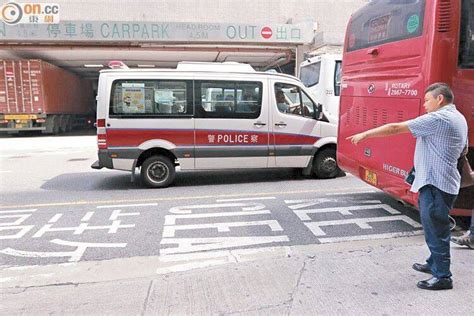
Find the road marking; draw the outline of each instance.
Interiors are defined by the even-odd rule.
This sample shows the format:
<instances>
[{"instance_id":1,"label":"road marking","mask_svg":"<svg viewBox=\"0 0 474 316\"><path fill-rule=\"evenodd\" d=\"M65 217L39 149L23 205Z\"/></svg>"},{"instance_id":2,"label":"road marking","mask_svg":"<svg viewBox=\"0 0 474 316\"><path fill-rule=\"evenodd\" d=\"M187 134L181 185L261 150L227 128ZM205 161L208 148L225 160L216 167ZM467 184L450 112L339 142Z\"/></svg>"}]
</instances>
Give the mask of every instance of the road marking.
<instances>
[{"instance_id":1,"label":"road marking","mask_svg":"<svg viewBox=\"0 0 474 316\"><path fill-rule=\"evenodd\" d=\"M364 190L366 191L350 192L349 193L358 193L356 194L370 193L381 192L377 190ZM343 195L348 193L343 193L338 192L340 193L328 193L325 195Z\"/></svg>"},{"instance_id":2,"label":"road marking","mask_svg":"<svg viewBox=\"0 0 474 316\"><path fill-rule=\"evenodd\" d=\"M337 237L319 238L318 240L322 243L331 243L362 240L379 239L384 239L402 237L406 237L420 235L424 235L422 230L417 231L400 232L390 233L377 234L365 235L351 236L341 237Z\"/></svg>"},{"instance_id":3,"label":"road marking","mask_svg":"<svg viewBox=\"0 0 474 316\"><path fill-rule=\"evenodd\" d=\"M122 248L126 247L127 243L94 243L72 242L58 239L54 239L49 242L53 243L66 246L77 247L75 251L63 252L46 252L26 251L9 248L1 249L0 252L1 253L12 256L24 257L41 258L64 257L70 257L69 262L76 262L80 260L87 248Z\"/></svg>"},{"instance_id":4,"label":"road marking","mask_svg":"<svg viewBox=\"0 0 474 316\"><path fill-rule=\"evenodd\" d=\"M276 197L258 197L254 198L247 198L229 199L221 199L215 201L217 202L230 202L243 201L260 200L267 200L276 199Z\"/></svg>"},{"instance_id":5,"label":"road marking","mask_svg":"<svg viewBox=\"0 0 474 316\"><path fill-rule=\"evenodd\" d=\"M54 215L48 222L49 223L55 223L61 218L63 214L62 213L58 213Z\"/></svg>"},{"instance_id":6,"label":"road marking","mask_svg":"<svg viewBox=\"0 0 474 316\"><path fill-rule=\"evenodd\" d=\"M294 210L293 212L303 221L310 221L311 219L307 214L314 214L334 212L340 213L342 215L353 215L351 211L360 210L378 209L382 209L386 211L391 214L401 214L400 212L394 209L390 206L386 204L379 204L377 205L366 205L358 206L338 207L324 208L318 209L314 209Z\"/></svg>"},{"instance_id":7,"label":"road marking","mask_svg":"<svg viewBox=\"0 0 474 316\"><path fill-rule=\"evenodd\" d=\"M61 202L21 205L8 205L0 206L0 209L13 208L27 208L32 207L36 208L43 207L70 206L105 204L115 204L110 206L106 205L101 206L101 208L105 208L107 206L112 208L117 207L116 203L135 203L172 201L193 200L202 199L235 198L250 196L259 196L297 194L312 193L333 193L340 190L340 194L361 193L367 193L365 188L363 192L356 189L347 187L349 188L331 189L325 189L290 191L259 192L255 193L235 194L196 196L170 197L161 198L126 200L113 200L83 201ZM378 192L377 190L372 192Z\"/></svg>"},{"instance_id":8,"label":"road marking","mask_svg":"<svg viewBox=\"0 0 474 316\"><path fill-rule=\"evenodd\" d=\"M84 222L85 221L89 221L93 215L94 213L92 210L91 212L87 212L83 218L80 220Z\"/></svg>"},{"instance_id":9,"label":"road marking","mask_svg":"<svg viewBox=\"0 0 474 316\"><path fill-rule=\"evenodd\" d=\"M165 221L164 225L175 225L177 219L182 219L205 218L222 217L241 216L259 215L266 214L271 214L271 210L260 210L258 211L251 211L229 212L211 213L191 214L169 215L165 215Z\"/></svg>"},{"instance_id":10,"label":"road marking","mask_svg":"<svg viewBox=\"0 0 474 316\"><path fill-rule=\"evenodd\" d=\"M369 223L376 222L399 221L403 221L415 228L420 228L421 224L413 220L409 217L404 215L396 215L394 216L382 217L364 218L360 218L337 220L330 221L312 222L306 222L305 224L312 232L316 236L325 236L326 234L321 228L321 226L330 226L339 225L354 224L358 225L362 229L373 229L373 227L369 225Z\"/></svg>"},{"instance_id":11,"label":"road marking","mask_svg":"<svg viewBox=\"0 0 474 316\"><path fill-rule=\"evenodd\" d=\"M13 235L8 235L4 236L0 235L0 240L9 239L17 239L21 238L35 226L33 225L23 225L25 226L20 226L0 227L0 231L13 230L19 229L19 231L17 234Z\"/></svg>"},{"instance_id":12,"label":"road marking","mask_svg":"<svg viewBox=\"0 0 474 316\"><path fill-rule=\"evenodd\" d=\"M21 224L23 222L33 214L18 214L16 215L2 215L1 214L0 219L5 218L10 218L15 219L16 217L16 220L12 222L2 222L1 221L0 226L13 226Z\"/></svg>"},{"instance_id":13,"label":"road marking","mask_svg":"<svg viewBox=\"0 0 474 316\"><path fill-rule=\"evenodd\" d=\"M120 209L116 209L118 210L114 210L109 218L109 220L113 220L114 221L118 219L118 217L129 216L139 216L140 214L139 212L123 213L122 212Z\"/></svg>"},{"instance_id":14,"label":"road marking","mask_svg":"<svg viewBox=\"0 0 474 316\"><path fill-rule=\"evenodd\" d=\"M0 211L0 214L6 214L17 213L30 212L34 212L38 210L36 209L23 209L19 210L12 210Z\"/></svg>"},{"instance_id":15,"label":"road marking","mask_svg":"<svg viewBox=\"0 0 474 316\"><path fill-rule=\"evenodd\" d=\"M229 232L231 227L257 226L269 226L272 231L283 231L283 229L280 225L277 220L265 220L261 221L253 221L239 222L217 223L196 224L182 225L164 226L163 233L163 238L168 238L175 237L176 231L181 230L191 230L204 229L215 228L219 232Z\"/></svg>"},{"instance_id":16,"label":"road marking","mask_svg":"<svg viewBox=\"0 0 474 316\"><path fill-rule=\"evenodd\" d=\"M38 238L42 237L46 233L51 232L74 231L73 234L78 235L83 234L87 230L101 230L108 229L108 234L117 233L119 228L132 228L136 226L133 224L121 225L121 220L114 220L111 225L97 226L91 226L87 223L80 223L79 226L73 227L65 227L53 228L51 224L47 224L40 228L31 238Z\"/></svg>"},{"instance_id":17,"label":"road marking","mask_svg":"<svg viewBox=\"0 0 474 316\"><path fill-rule=\"evenodd\" d=\"M233 248L238 247L252 246L264 244L278 243L285 242L289 242L289 238L283 235L281 236L262 236L240 237L222 237L200 238L163 238L160 245L178 245L178 247L160 249L160 255L164 255L186 253L219 249Z\"/></svg>"},{"instance_id":18,"label":"road marking","mask_svg":"<svg viewBox=\"0 0 474 316\"><path fill-rule=\"evenodd\" d=\"M98 209L107 208L118 208L131 207L135 207L152 206L156 206L159 204L157 203L147 203L143 204L136 204L118 205L113 205L97 206Z\"/></svg>"}]
</instances>

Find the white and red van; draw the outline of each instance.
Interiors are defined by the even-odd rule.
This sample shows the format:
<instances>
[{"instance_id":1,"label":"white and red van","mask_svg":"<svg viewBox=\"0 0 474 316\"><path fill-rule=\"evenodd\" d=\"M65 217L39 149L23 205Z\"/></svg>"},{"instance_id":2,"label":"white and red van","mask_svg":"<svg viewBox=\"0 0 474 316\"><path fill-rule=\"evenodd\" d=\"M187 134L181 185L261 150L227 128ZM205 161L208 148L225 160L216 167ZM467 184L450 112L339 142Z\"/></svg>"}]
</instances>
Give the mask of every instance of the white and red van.
<instances>
[{"instance_id":1,"label":"white and red van","mask_svg":"<svg viewBox=\"0 0 474 316\"><path fill-rule=\"evenodd\" d=\"M257 72L249 65L231 62L221 63L206 63L187 62L179 64L176 69L113 69L100 71L97 104L98 160L91 167L96 169L105 168L131 171L133 175L136 168L140 168L142 180L148 187L165 187L172 184L177 166L182 170L256 168L301 168L306 175L312 174L321 178L335 177L340 171L336 161L337 122L330 120L299 79L288 75Z\"/></svg>"}]
</instances>

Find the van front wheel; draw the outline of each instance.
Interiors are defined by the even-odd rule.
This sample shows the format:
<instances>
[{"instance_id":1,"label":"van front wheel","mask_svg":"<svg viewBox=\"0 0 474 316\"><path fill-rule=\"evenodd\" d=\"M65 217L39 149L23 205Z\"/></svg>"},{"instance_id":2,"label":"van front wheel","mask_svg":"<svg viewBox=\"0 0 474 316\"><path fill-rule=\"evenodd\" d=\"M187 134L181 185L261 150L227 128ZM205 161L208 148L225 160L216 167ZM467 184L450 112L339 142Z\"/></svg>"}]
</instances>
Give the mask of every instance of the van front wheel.
<instances>
[{"instance_id":1,"label":"van front wheel","mask_svg":"<svg viewBox=\"0 0 474 316\"><path fill-rule=\"evenodd\" d=\"M173 181L175 177L175 166L169 158L165 156L153 156L146 159L143 163L141 167L141 176L142 180L146 186L153 188L163 188L169 186Z\"/></svg>"},{"instance_id":2,"label":"van front wheel","mask_svg":"<svg viewBox=\"0 0 474 316\"><path fill-rule=\"evenodd\" d=\"M339 174L340 170L337 164L336 155L336 150L332 148L326 148L317 153L314 160L313 165L313 172L317 178L324 178L322 179L333 178Z\"/></svg>"}]
</instances>

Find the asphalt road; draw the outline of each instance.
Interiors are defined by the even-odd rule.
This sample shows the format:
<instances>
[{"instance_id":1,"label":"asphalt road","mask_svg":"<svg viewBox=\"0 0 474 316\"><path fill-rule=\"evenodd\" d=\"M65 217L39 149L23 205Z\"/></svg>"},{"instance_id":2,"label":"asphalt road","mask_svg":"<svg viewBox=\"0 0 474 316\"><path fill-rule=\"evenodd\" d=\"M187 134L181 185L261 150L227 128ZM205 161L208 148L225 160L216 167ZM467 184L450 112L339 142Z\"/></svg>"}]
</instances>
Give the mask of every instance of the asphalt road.
<instances>
[{"instance_id":1,"label":"asphalt road","mask_svg":"<svg viewBox=\"0 0 474 316\"><path fill-rule=\"evenodd\" d=\"M320 180L302 177L292 170L242 170L201 172L179 172L174 186L164 189L145 189L139 181L131 183L129 173L109 170L94 170L89 167L96 159L96 140L94 136L69 135L62 137L0 137L0 199L0 266L23 266L147 256L160 256L182 261L199 256L209 256L222 250L322 244L422 234L417 211L403 206L386 195L350 175L332 180Z\"/></svg>"}]
</instances>

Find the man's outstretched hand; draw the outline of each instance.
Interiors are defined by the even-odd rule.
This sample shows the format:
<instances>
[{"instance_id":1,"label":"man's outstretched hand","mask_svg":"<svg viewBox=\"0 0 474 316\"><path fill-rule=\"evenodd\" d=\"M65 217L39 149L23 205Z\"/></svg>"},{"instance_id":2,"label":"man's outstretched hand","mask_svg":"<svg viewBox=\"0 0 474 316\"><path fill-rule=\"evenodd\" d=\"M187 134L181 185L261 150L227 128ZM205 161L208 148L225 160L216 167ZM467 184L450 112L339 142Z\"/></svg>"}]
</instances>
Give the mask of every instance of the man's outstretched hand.
<instances>
[{"instance_id":1,"label":"man's outstretched hand","mask_svg":"<svg viewBox=\"0 0 474 316\"><path fill-rule=\"evenodd\" d=\"M361 133L360 133L347 137L346 140L350 140L351 142L352 143L357 145L360 141L364 140L367 136L368 135L364 132L363 132Z\"/></svg>"}]
</instances>

